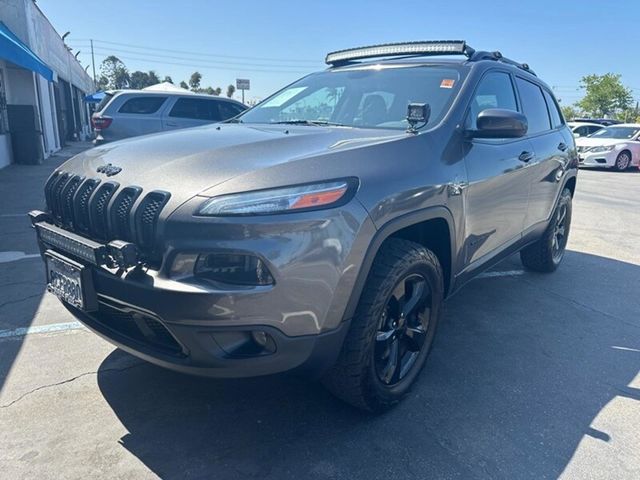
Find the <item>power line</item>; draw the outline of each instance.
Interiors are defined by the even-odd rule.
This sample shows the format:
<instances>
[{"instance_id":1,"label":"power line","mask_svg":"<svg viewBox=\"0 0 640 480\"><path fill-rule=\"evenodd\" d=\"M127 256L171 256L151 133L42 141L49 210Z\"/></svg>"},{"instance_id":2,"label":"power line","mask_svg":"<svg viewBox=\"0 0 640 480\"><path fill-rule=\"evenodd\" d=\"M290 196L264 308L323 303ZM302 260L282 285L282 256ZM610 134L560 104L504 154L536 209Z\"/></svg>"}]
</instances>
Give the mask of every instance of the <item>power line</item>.
<instances>
[{"instance_id":1,"label":"power line","mask_svg":"<svg viewBox=\"0 0 640 480\"><path fill-rule=\"evenodd\" d=\"M256 60L293 62L296 63L306 63L317 64L319 61L304 59L293 59L277 58L257 57L253 57L233 55L227 55L207 53L201 53L182 50L167 49L155 47L151 47L125 43L115 42L93 39L95 44L101 44L121 46L143 50L156 51L160 51L172 53L185 54L193 56L201 56L233 59ZM92 39L77 38L76 41L90 42Z\"/></svg>"},{"instance_id":2,"label":"power line","mask_svg":"<svg viewBox=\"0 0 640 480\"><path fill-rule=\"evenodd\" d=\"M313 70L310 66L308 70L280 70L253 68L248 68L222 67L217 65L213 65L200 62L201 63L183 63L166 61L162 61L162 64L167 65L183 66L195 68L204 68L220 70L233 71L253 72L276 73L295 73L299 74L308 73ZM145 58L125 56L120 56L117 58L128 60L151 62L158 62L156 60ZM110 55L104 54L96 54L104 58L106 58ZM264 67L269 67L265 65Z\"/></svg>"},{"instance_id":3,"label":"power line","mask_svg":"<svg viewBox=\"0 0 640 480\"><path fill-rule=\"evenodd\" d=\"M121 53L137 55L143 55L156 58L160 60L169 59L177 60L192 61L200 63L204 62L213 65L225 65L245 67L280 68L296 69L303 68L307 66L286 64L253 64L245 62L216 61L215 63L212 61L204 61L200 59L185 58L178 56L152 53L136 52L136 51L114 48L110 48L96 47L94 51L104 54L119 54Z\"/></svg>"}]
</instances>

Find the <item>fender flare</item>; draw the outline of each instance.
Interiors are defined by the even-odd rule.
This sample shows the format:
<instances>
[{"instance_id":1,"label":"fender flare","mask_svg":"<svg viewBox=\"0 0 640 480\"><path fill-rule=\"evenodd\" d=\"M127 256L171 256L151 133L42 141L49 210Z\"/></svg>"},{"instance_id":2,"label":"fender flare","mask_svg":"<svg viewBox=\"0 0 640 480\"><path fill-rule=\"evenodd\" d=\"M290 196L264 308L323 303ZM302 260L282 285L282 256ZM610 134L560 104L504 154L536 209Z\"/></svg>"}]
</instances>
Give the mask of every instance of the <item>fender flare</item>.
<instances>
[{"instance_id":1,"label":"fender flare","mask_svg":"<svg viewBox=\"0 0 640 480\"><path fill-rule=\"evenodd\" d=\"M362 261L360 270L357 277L344 313L343 320L348 320L352 318L354 314L362 292L372 266L374 260L381 246L390 236L406 227L429 220L442 219L446 221L449 230L450 244L450 256L451 260L449 280L449 285L444 288L451 293L455 277L455 244L456 240L453 216L449 209L443 206L434 206L406 214L395 218L389 221L377 230L367 249Z\"/></svg>"}]
</instances>

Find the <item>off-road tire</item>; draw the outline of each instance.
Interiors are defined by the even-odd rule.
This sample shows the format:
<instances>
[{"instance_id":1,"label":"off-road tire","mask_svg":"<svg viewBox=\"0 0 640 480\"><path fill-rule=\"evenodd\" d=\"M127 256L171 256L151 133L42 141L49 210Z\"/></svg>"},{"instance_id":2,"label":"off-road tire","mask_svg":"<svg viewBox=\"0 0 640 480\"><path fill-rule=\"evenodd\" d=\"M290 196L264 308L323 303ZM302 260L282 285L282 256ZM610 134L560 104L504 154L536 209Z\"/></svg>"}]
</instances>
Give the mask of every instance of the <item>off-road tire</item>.
<instances>
[{"instance_id":1,"label":"off-road tire","mask_svg":"<svg viewBox=\"0 0 640 480\"><path fill-rule=\"evenodd\" d=\"M334 395L359 408L374 412L381 412L398 403L409 391L425 363L430 350L438 320L442 313L444 284L442 268L435 254L417 243L400 239L389 239L382 246L375 259L365 285L340 354L336 363L327 373L323 379L323 383ZM397 285L408 276L416 273L423 276L431 290L429 305L430 310L429 324L423 345L414 364L399 383L393 386L385 385L379 378L374 366L374 353L377 330L383 310Z\"/></svg>"},{"instance_id":2,"label":"off-road tire","mask_svg":"<svg viewBox=\"0 0 640 480\"><path fill-rule=\"evenodd\" d=\"M521 261L525 268L537 272L550 273L555 271L558 267L563 259L571 224L572 206L572 195L570 190L565 188L562 192L551 221L549 225L542 236L539 240L520 251L520 255ZM566 209L564 241L559 256L558 252L554 252L553 241L558 223L559 215L565 207Z\"/></svg>"}]
</instances>

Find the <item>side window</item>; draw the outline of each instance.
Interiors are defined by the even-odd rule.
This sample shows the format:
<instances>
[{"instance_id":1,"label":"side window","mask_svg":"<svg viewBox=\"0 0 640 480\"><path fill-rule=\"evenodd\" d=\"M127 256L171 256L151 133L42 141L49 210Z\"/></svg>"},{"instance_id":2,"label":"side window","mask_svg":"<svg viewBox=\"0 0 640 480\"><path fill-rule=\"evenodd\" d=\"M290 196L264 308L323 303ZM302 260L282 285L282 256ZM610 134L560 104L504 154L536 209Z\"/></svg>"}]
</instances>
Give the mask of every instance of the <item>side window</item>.
<instances>
[{"instance_id":1,"label":"side window","mask_svg":"<svg viewBox=\"0 0 640 480\"><path fill-rule=\"evenodd\" d=\"M581 127L579 127L574 130L574 133L581 137L590 134L589 127L583 126Z\"/></svg>"},{"instance_id":2,"label":"side window","mask_svg":"<svg viewBox=\"0 0 640 480\"><path fill-rule=\"evenodd\" d=\"M540 86L516 76L516 82L522 103L523 114L527 117L528 123L528 134L537 134L549 130L551 126L549 115L543 93Z\"/></svg>"},{"instance_id":3,"label":"side window","mask_svg":"<svg viewBox=\"0 0 640 480\"><path fill-rule=\"evenodd\" d=\"M478 114L484 110L491 108L507 109L517 111L518 109L515 94L510 76L506 73L502 72L490 72L484 76L480 82L471 102L469 115L467 119L467 128L472 130L476 128L476 122Z\"/></svg>"},{"instance_id":4,"label":"side window","mask_svg":"<svg viewBox=\"0 0 640 480\"><path fill-rule=\"evenodd\" d=\"M161 97L153 95L155 96L135 97L131 98L122 105L118 111L119 113L140 114L151 114L157 112L164 102L166 101L167 97Z\"/></svg>"},{"instance_id":5,"label":"side window","mask_svg":"<svg viewBox=\"0 0 640 480\"><path fill-rule=\"evenodd\" d=\"M218 102L218 106L220 113L221 119L224 120L234 117L240 113L245 110L241 106L234 103L223 101Z\"/></svg>"},{"instance_id":6,"label":"side window","mask_svg":"<svg viewBox=\"0 0 640 480\"><path fill-rule=\"evenodd\" d=\"M211 121L217 121L221 119L217 108L216 101L197 98L179 98L172 108L169 114L170 117L184 118Z\"/></svg>"},{"instance_id":7,"label":"side window","mask_svg":"<svg viewBox=\"0 0 640 480\"><path fill-rule=\"evenodd\" d=\"M587 131L589 135L598 131L602 129L604 127L596 126L590 126L592 127L587 127Z\"/></svg>"},{"instance_id":8,"label":"side window","mask_svg":"<svg viewBox=\"0 0 640 480\"><path fill-rule=\"evenodd\" d=\"M561 127L564 123L562 115L556 101L550 93L545 90L543 90L544 95L550 115L553 128Z\"/></svg>"}]
</instances>

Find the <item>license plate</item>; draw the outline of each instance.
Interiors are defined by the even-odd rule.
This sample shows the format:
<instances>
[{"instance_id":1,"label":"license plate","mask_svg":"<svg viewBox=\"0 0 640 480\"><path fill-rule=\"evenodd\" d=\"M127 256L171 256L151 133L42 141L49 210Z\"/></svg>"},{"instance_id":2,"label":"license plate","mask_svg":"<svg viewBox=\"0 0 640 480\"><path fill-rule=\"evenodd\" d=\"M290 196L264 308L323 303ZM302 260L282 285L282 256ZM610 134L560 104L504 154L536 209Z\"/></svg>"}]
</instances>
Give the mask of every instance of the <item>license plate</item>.
<instances>
[{"instance_id":1,"label":"license plate","mask_svg":"<svg viewBox=\"0 0 640 480\"><path fill-rule=\"evenodd\" d=\"M79 309L86 311L94 310L96 306L96 300L93 288L90 270L86 266L48 250L45 254L47 281L47 289L61 300Z\"/></svg>"}]
</instances>

